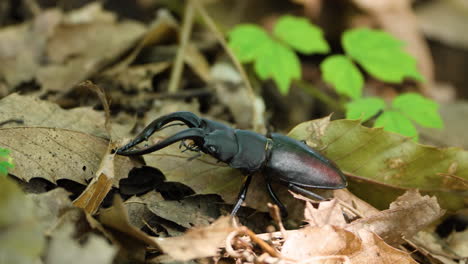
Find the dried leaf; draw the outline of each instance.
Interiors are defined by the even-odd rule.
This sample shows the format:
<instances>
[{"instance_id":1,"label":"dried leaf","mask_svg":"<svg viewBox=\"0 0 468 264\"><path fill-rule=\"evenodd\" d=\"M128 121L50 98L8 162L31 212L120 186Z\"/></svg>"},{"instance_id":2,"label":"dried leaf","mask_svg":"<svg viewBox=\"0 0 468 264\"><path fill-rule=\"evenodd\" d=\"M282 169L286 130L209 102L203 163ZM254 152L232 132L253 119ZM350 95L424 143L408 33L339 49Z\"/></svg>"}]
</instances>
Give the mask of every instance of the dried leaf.
<instances>
[{"instance_id":1,"label":"dried leaf","mask_svg":"<svg viewBox=\"0 0 468 264\"><path fill-rule=\"evenodd\" d=\"M9 127L25 126L32 127L48 127L68 129L78 131L100 137L108 137L107 133L105 129L105 117L103 112L96 111L89 107L82 107L66 110L61 108L56 104L46 101L44 101L32 96L24 96L14 93L0 100L0 120L10 120L15 119L24 121L22 125L14 123L6 124L2 128ZM113 124L113 131L119 135L124 136L132 128L117 124Z\"/></svg>"},{"instance_id":2,"label":"dried leaf","mask_svg":"<svg viewBox=\"0 0 468 264\"><path fill-rule=\"evenodd\" d=\"M146 245L152 246L156 248L159 248L158 244L156 243L154 239L135 227L131 225L128 219L128 214L120 197L115 195L113 206L107 209L102 209L101 208L99 218L100 221L104 226L112 228L108 230L115 234L116 238L124 245L130 248L139 247L144 247ZM113 232L114 230L119 232Z\"/></svg>"},{"instance_id":3,"label":"dried leaf","mask_svg":"<svg viewBox=\"0 0 468 264\"><path fill-rule=\"evenodd\" d=\"M313 207L309 201L306 202L306 207L304 213L306 221L310 223L308 225L320 227L326 225L331 225L335 226L344 227L346 224L342 211L337 199L332 199L334 200L320 202L317 209Z\"/></svg>"},{"instance_id":4,"label":"dried leaf","mask_svg":"<svg viewBox=\"0 0 468 264\"><path fill-rule=\"evenodd\" d=\"M411 258L409 254L394 248L385 243L380 237L373 233L364 229L362 229L357 232L357 234L362 241L362 245L361 250L353 254L350 258L352 263L366 263L370 264L374 263L379 264L392 264L396 263L403 264L409 263L410 264L417 264L417 262Z\"/></svg>"},{"instance_id":5,"label":"dried leaf","mask_svg":"<svg viewBox=\"0 0 468 264\"><path fill-rule=\"evenodd\" d=\"M180 237L162 238L158 238L157 241L163 251L175 260L186 261L193 259L214 256L217 254L218 250L222 245L222 243L226 238L234 229L230 223L230 217L224 216L215 221L209 226L201 228L195 228L190 230Z\"/></svg>"},{"instance_id":6,"label":"dried leaf","mask_svg":"<svg viewBox=\"0 0 468 264\"><path fill-rule=\"evenodd\" d=\"M141 23L126 21L118 21L114 14L103 10L99 3L92 3L80 9L64 14L57 10L52 10L41 13L31 22L12 27L7 31L0 31L0 38L4 44L0 48L0 60L4 62L0 68L0 75L6 75L7 84L11 90L21 83L36 80L45 91L53 90L62 93L66 93L78 83L86 79L101 69L128 49L144 32L145 28Z\"/></svg>"},{"instance_id":7,"label":"dried leaf","mask_svg":"<svg viewBox=\"0 0 468 264\"><path fill-rule=\"evenodd\" d=\"M0 146L7 148L11 150L11 155L15 161L15 167L10 173L23 180L28 181L33 178L37 177L42 178L54 183L59 179L68 179L85 185L89 179L93 177L97 171L102 157L106 150L108 141L85 133L61 129L32 127L0 128ZM116 174L113 182L113 186L118 186L120 179L127 177L129 171L136 165L129 158L121 156L116 156Z\"/></svg>"},{"instance_id":8,"label":"dried leaf","mask_svg":"<svg viewBox=\"0 0 468 264\"><path fill-rule=\"evenodd\" d=\"M319 256L326 256L328 257L344 255L351 255L355 252L361 250L361 240L351 232L340 228L327 225L320 227L307 227L288 233L288 236L282 247L281 254L285 257L297 260L304 260ZM318 263L323 263L319 261Z\"/></svg>"},{"instance_id":9,"label":"dried leaf","mask_svg":"<svg viewBox=\"0 0 468 264\"><path fill-rule=\"evenodd\" d=\"M391 204L389 209L362 219L356 220L345 228L356 233L360 230L366 230L371 231L384 239L387 243L394 244L402 241L402 238L409 238L428 225L440 217L446 212L439 207L436 197L422 196L416 191L408 191Z\"/></svg>"},{"instance_id":10,"label":"dried leaf","mask_svg":"<svg viewBox=\"0 0 468 264\"><path fill-rule=\"evenodd\" d=\"M78 198L73 201L73 203L76 207L81 208L86 212L90 214L95 214L99 208L102 202L105 198L111 189L114 181L115 176L114 167L114 159L116 154L111 152L114 147L112 143L109 145L106 153L102 159L100 166L95 176L85 190L81 194Z\"/></svg>"},{"instance_id":11,"label":"dried leaf","mask_svg":"<svg viewBox=\"0 0 468 264\"><path fill-rule=\"evenodd\" d=\"M149 202L147 205L149 210L150 210L156 215L160 217L173 222L186 228L205 226L209 224L220 216L220 206L223 202L221 198L217 195L196 195L187 197L182 200L170 201L165 200L163 201Z\"/></svg>"},{"instance_id":12,"label":"dried leaf","mask_svg":"<svg viewBox=\"0 0 468 264\"><path fill-rule=\"evenodd\" d=\"M56 188L48 192L39 194L30 194L28 195L33 201L36 208L38 208L38 221L44 228L47 232L57 225L57 223L66 210L70 210L74 208L69 197L69 193L64 189L60 188Z\"/></svg>"},{"instance_id":13,"label":"dried leaf","mask_svg":"<svg viewBox=\"0 0 468 264\"><path fill-rule=\"evenodd\" d=\"M73 233L74 229L72 224L68 223L55 230L51 237L50 243L45 260L45 264L61 264L65 263L74 264L86 263L97 264L105 263L112 264L117 251L115 247L112 246L103 238L93 234L89 237L85 243L83 244L73 239Z\"/></svg>"}]
</instances>

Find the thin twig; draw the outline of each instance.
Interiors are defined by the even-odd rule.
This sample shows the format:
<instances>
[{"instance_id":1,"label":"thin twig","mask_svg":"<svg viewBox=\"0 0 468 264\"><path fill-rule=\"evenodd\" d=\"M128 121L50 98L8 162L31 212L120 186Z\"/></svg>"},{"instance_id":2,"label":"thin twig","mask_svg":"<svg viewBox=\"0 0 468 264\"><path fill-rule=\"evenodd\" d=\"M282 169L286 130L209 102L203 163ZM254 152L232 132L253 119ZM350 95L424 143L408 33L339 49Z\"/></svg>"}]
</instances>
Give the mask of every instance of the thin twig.
<instances>
[{"instance_id":1,"label":"thin twig","mask_svg":"<svg viewBox=\"0 0 468 264\"><path fill-rule=\"evenodd\" d=\"M299 80L294 82L294 84L306 92L324 103L337 110L343 111L345 110L343 106L334 99L323 92L319 90L313 85L307 82L302 80Z\"/></svg>"},{"instance_id":2,"label":"thin twig","mask_svg":"<svg viewBox=\"0 0 468 264\"><path fill-rule=\"evenodd\" d=\"M249 96L251 100L252 104L253 112L252 127L256 127L256 120L257 116L255 104L256 100L255 94L253 90L252 86L248 78L247 74L239 61L235 56L233 52L229 47L223 35L217 27L213 19L209 15L206 11L202 4L197 0L189 0L189 2L192 2L200 15L208 27L212 32L228 55L232 61L234 65L240 74L248 91Z\"/></svg>"},{"instance_id":3,"label":"thin twig","mask_svg":"<svg viewBox=\"0 0 468 264\"><path fill-rule=\"evenodd\" d=\"M192 29L194 22L194 8L193 4L191 0L187 0L184 15L184 20L182 25L181 38L180 43L172 69L170 78L169 87L168 89L169 93L174 93L178 90L180 83L183 68L184 64L184 59L186 52Z\"/></svg>"}]
</instances>

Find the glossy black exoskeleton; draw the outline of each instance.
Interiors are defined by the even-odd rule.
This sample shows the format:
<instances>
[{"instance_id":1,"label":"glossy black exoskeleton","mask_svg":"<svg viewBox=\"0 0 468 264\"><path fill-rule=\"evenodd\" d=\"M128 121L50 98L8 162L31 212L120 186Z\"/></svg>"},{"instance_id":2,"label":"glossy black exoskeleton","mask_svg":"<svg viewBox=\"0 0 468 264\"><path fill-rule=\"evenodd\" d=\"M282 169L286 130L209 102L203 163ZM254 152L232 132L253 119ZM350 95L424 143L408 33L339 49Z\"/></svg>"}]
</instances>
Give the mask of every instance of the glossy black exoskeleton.
<instances>
[{"instance_id":1,"label":"glossy black exoskeleton","mask_svg":"<svg viewBox=\"0 0 468 264\"><path fill-rule=\"evenodd\" d=\"M308 187L324 189L338 189L346 187L347 183L345 177L338 167L331 161L304 143L280 134L272 134L268 137L251 131L235 129L218 122L199 117L190 112L175 112L156 119L129 143L117 150L118 154L127 156L136 155L141 155L153 152L179 141L190 139L194 141L194 146L185 146L190 150L206 153L236 169L240 169L247 177L241 189L231 215L235 215L245 198L252 177L255 172L262 171L266 177L266 184L268 192L271 197L280 208L282 212L286 214L286 209L275 194L271 186L271 181L276 181L285 185L293 191L322 200L325 199L303 187ZM134 146L146 140L157 131L163 129L165 125L174 121L180 121L189 127L162 141L142 149L133 149Z\"/></svg>"}]
</instances>

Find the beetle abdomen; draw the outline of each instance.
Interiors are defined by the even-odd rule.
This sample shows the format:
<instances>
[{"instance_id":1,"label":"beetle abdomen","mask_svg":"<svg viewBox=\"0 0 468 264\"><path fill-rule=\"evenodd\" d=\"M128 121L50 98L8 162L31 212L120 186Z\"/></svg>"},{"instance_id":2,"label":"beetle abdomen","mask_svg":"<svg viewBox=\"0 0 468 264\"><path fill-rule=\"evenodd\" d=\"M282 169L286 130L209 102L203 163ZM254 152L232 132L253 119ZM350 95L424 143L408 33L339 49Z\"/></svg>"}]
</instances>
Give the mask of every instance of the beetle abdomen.
<instances>
[{"instance_id":1,"label":"beetle abdomen","mask_svg":"<svg viewBox=\"0 0 468 264\"><path fill-rule=\"evenodd\" d=\"M301 142L280 134L272 134L273 145L271 155L265 168L265 172L271 174L272 179L288 182L301 186L328 189L336 189L346 187L346 180L343 174L335 164L305 144Z\"/></svg>"}]
</instances>

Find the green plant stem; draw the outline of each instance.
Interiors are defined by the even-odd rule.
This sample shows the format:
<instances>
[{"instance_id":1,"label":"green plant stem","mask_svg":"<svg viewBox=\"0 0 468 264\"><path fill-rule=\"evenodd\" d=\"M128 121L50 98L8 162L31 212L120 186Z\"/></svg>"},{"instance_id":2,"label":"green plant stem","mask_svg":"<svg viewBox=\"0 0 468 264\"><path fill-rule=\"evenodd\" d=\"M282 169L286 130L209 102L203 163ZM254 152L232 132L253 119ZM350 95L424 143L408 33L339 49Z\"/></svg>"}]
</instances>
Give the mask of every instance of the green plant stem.
<instances>
[{"instance_id":1,"label":"green plant stem","mask_svg":"<svg viewBox=\"0 0 468 264\"><path fill-rule=\"evenodd\" d=\"M331 97L319 90L313 85L303 80L298 80L294 82L295 85L303 90L315 98L316 98L334 109L338 111L345 111L345 110L344 106Z\"/></svg>"},{"instance_id":2,"label":"green plant stem","mask_svg":"<svg viewBox=\"0 0 468 264\"><path fill-rule=\"evenodd\" d=\"M184 64L184 59L190 36L191 31L194 23L194 8L192 0L187 0L184 15L184 20L182 26L181 39L180 43L172 69L170 79L169 85L168 89L169 93L174 93L179 89L180 81Z\"/></svg>"}]
</instances>

